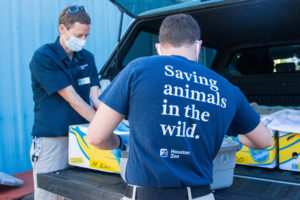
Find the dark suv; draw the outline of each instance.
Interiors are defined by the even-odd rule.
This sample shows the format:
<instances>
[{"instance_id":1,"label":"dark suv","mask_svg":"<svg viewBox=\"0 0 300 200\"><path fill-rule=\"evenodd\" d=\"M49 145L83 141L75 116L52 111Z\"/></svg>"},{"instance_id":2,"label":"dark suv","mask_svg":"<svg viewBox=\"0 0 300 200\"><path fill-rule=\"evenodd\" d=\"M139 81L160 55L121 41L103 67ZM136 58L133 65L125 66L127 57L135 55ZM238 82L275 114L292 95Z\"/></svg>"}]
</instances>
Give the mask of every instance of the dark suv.
<instances>
[{"instance_id":1,"label":"dark suv","mask_svg":"<svg viewBox=\"0 0 300 200\"><path fill-rule=\"evenodd\" d=\"M130 61L138 57L157 54L154 46L158 39L158 33L161 22L167 15L177 13L186 13L192 15L199 23L201 30L201 38L203 42L200 58L201 63L222 75L242 90L250 102L255 102L260 105L273 106L277 105L286 106L300 106L300 29L298 25L300 21L300 0L233 0L215 1L169 0L160 1L156 0L111 0L123 11L135 19L111 56L100 72L101 79L113 79L119 71L123 69ZM295 190L287 190L292 185L300 186L300 173L284 171L277 169L265 169L241 166L237 166L235 170L235 181L232 187L225 191L238 192L236 199L300 199L300 192ZM217 199L223 195L216 193ZM269 182L253 181L259 179ZM235 197L232 193L230 198ZM238 196L243 193L243 197ZM275 183L279 181L281 184Z\"/></svg>"},{"instance_id":2,"label":"dark suv","mask_svg":"<svg viewBox=\"0 0 300 200\"><path fill-rule=\"evenodd\" d=\"M234 84L240 87L250 102L256 102L257 104L271 106L277 105L286 106L300 106L300 30L299 26L300 18L300 0L159 0L111 0L122 11L135 18L121 39L114 51L100 72L102 83L108 80L112 80L131 60L143 56L156 55L155 44L158 40L158 33L162 20L168 15L178 13L186 13L191 15L199 22L203 44L201 49L200 62L225 77ZM215 199L236 199L240 200L265 199L300 199L300 173L275 169L258 168L238 165L235 169L234 182L230 188L215 191ZM55 174L38 177L46 182L56 180L57 190L51 190L72 199L83 194L78 190L68 193L68 189L63 191L64 187L74 188L81 184L85 187L89 194L84 195L84 199L97 199L96 195L100 195L105 199L119 199L125 186L119 176L98 174L100 172L88 172L84 169L72 169L61 172L61 176ZM65 179L76 179L67 185ZM48 189L45 185L44 189Z\"/></svg>"}]
</instances>

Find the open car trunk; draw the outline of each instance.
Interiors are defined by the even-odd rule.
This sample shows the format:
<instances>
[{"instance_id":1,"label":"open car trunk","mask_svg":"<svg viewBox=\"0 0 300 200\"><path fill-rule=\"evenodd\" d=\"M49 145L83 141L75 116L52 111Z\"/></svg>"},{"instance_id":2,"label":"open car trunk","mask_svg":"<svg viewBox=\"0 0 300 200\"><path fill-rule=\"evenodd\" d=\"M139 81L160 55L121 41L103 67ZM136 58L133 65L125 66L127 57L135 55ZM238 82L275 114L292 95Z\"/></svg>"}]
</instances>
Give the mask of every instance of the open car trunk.
<instances>
[{"instance_id":1,"label":"open car trunk","mask_svg":"<svg viewBox=\"0 0 300 200\"><path fill-rule=\"evenodd\" d=\"M163 19L170 14L185 13L192 15L197 21L201 29L201 38L203 42L200 58L201 63L222 75L242 90L250 102L255 102L260 105L273 106L300 106L300 29L296 26L300 20L300 0L240 0L206 1L172 0L162 2L147 0L142 1L134 0L110 0L122 10L134 18L134 21L124 35L119 44L100 72L101 78L112 80L131 60L143 56L149 56L157 54L154 46L158 39L159 28ZM300 186L300 174L297 172L283 171L277 168L273 169L267 169L244 166L236 166L235 175L238 181L231 188L226 190L237 194L229 197L235 199L299 199L300 191L296 192L295 188ZM261 184L277 183L269 188L261 187ZM229 195L222 198L221 192L217 199L228 199ZM280 195L284 190L286 197Z\"/></svg>"},{"instance_id":2,"label":"open car trunk","mask_svg":"<svg viewBox=\"0 0 300 200\"><path fill-rule=\"evenodd\" d=\"M123 2L121 9L126 10L126 1L130 6L135 2L140 2L133 8L129 6L127 13L136 18L120 42L117 49L115 50L100 72L102 79L113 79L119 71L123 69L130 61L138 57L152 55L156 54L154 46L158 39L158 33L161 22L167 15L180 12L191 14L199 23L201 30L201 37L204 47L201 51L201 57L205 60L204 64L226 77L230 81L239 87L248 98L250 102L254 101L263 105L272 105L295 106L300 105L300 71L299 66L300 44L300 30L297 26L297 23L300 19L300 13L298 10L300 6L300 1L296 0L280 0L276 1L270 0L239 0L217 1L168 1L178 3L149 11L142 10L138 7L152 2L155 8L160 1L135 1L131 0L125 1L119 1L111 0L117 4ZM283 71L275 70L274 62L278 60L288 60L293 58L298 58L293 61L295 64L294 69ZM236 67L236 61L241 55L248 56L255 56L260 59L259 63L253 64L253 70L249 68L247 74L247 68L251 67L251 62L243 66L240 64ZM240 70L239 76L232 73L232 66L235 68L243 68L246 70ZM135 12L129 12L135 8ZM211 53L209 50L211 49L215 51Z\"/></svg>"}]
</instances>

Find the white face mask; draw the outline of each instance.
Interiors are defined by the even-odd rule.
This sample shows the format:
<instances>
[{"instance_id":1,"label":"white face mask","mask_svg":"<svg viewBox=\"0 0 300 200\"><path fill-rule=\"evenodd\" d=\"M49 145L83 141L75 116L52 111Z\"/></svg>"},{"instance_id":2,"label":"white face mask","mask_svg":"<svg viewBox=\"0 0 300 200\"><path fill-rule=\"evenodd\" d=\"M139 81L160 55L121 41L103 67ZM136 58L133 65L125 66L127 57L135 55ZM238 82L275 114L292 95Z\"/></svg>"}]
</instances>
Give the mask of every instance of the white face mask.
<instances>
[{"instance_id":1,"label":"white face mask","mask_svg":"<svg viewBox=\"0 0 300 200\"><path fill-rule=\"evenodd\" d=\"M199 50L200 42L198 39L196 47L196 62L198 62L199 56L199 52L200 54Z\"/></svg>"},{"instance_id":2,"label":"white face mask","mask_svg":"<svg viewBox=\"0 0 300 200\"><path fill-rule=\"evenodd\" d=\"M160 43L158 43L157 46L157 51L158 55L159 55L163 54L161 52Z\"/></svg>"},{"instance_id":3,"label":"white face mask","mask_svg":"<svg viewBox=\"0 0 300 200\"><path fill-rule=\"evenodd\" d=\"M85 45L86 42L87 41L73 36L71 35L69 40L66 40L64 36L64 41L67 48L72 51L75 52L81 51Z\"/></svg>"}]
</instances>

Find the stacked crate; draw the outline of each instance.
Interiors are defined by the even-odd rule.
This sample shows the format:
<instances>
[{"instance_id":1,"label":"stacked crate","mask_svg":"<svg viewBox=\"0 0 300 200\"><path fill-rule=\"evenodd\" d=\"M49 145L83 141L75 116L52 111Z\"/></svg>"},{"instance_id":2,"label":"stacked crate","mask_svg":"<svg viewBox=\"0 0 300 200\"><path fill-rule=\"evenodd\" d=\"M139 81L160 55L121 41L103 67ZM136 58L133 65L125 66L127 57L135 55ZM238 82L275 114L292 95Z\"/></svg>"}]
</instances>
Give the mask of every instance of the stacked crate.
<instances>
[{"instance_id":1,"label":"stacked crate","mask_svg":"<svg viewBox=\"0 0 300 200\"><path fill-rule=\"evenodd\" d=\"M269 120L263 120L264 123L269 130L272 135L273 141L273 146L265 149L257 150L252 149L244 145L241 145L236 154L236 163L239 164L246 165L269 168L274 168L278 165L281 170L300 171L300 110L283 109L270 114L268 119L263 117L267 116L261 117ZM238 141L237 137L227 137L231 139Z\"/></svg>"}]
</instances>

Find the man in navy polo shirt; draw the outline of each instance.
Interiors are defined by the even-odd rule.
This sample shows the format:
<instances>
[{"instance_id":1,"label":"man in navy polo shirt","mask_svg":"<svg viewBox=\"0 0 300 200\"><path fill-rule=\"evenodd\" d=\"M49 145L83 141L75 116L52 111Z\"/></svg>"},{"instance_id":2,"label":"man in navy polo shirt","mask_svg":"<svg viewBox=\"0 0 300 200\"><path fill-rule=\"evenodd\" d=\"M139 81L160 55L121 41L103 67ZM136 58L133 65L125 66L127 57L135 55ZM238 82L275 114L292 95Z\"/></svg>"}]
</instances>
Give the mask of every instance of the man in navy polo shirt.
<instances>
[{"instance_id":1,"label":"man in navy polo shirt","mask_svg":"<svg viewBox=\"0 0 300 200\"><path fill-rule=\"evenodd\" d=\"M197 62L201 44L199 27L197 23L190 15L178 14L167 17L163 22L160 28L159 37L160 44L155 45L160 56L143 57L135 60L128 64L118 75L100 97L101 103L97 112L88 130L87 141L101 149L114 149L119 147L122 142L119 137L112 133L115 128L124 117L128 117L130 128L130 141L129 154L125 176L126 182L130 185L125 192L125 199L154 200L215 199L210 190L213 174L213 161L218 152L225 134L236 135L241 134L239 138L242 143L253 148L264 148L272 145L272 137L260 120L260 116L254 111L241 91L224 78L213 71Z\"/></svg>"},{"instance_id":2,"label":"man in navy polo shirt","mask_svg":"<svg viewBox=\"0 0 300 200\"><path fill-rule=\"evenodd\" d=\"M69 6L62 11L59 17L59 29L60 35L54 43L44 45L36 50L30 63L32 82L33 97L35 105L34 110L35 118L32 133L34 138L31 149L31 157L34 174L35 196L35 200L51 200L60 198L56 195L45 191L41 189L37 188L36 174L58 170L67 167L68 161L68 126L74 124L81 124L89 122L93 119L95 112L90 106L90 100L97 109L99 102L98 98L100 92L98 76L93 55L88 51L83 48L85 44L86 38L89 34L91 21L83 6Z\"/></svg>"}]
</instances>

